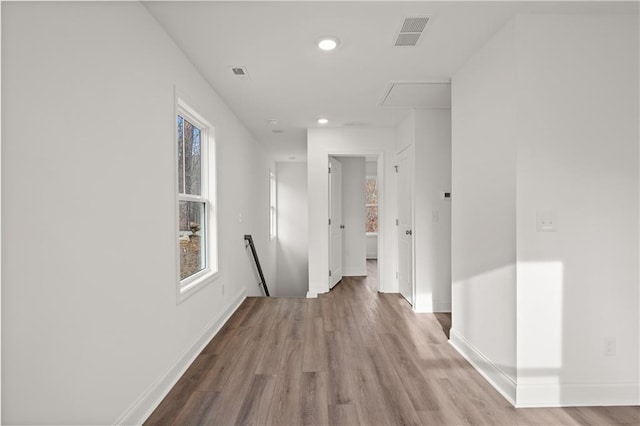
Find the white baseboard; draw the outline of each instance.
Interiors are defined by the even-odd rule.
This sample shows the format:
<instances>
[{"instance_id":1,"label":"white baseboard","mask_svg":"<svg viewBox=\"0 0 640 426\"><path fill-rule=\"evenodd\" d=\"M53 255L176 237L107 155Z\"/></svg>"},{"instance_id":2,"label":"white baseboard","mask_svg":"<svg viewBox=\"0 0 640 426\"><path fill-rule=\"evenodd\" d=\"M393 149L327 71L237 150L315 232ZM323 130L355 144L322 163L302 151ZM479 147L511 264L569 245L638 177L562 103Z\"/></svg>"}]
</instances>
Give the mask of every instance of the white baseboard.
<instances>
[{"instance_id":1,"label":"white baseboard","mask_svg":"<svg viewBox=\"0 0 640 426\"><path fill-rule=\"evenodd\" d=\"M235 297L228 308L210 322L203 330L198 338L191 344L165 373L154 381L151 385L115 422L116 425L140 425L145 421L158 406L183 374L209 342L213 338L246 298L246 293L244 289L239 295Z\"/></svg>"},{"instance_id":2,"label":"white baseboard","mask_svg":"<svg viewBox=\"0 0 640 426\"><path fill-rule=\"evenodd\" d=\"M516 383L476 348L453 329L450 329L450 344L499 392L513 405L518 408L531 407L560 407L583 406L635 406L640 405L640 383L546 383L542 382L534 383Z\"/></svg>"},{"instance_id":3,"label":"white baseboard","mask_svg":"<svg viewBox=\"0 0 640 426\"><path fill-rule=\"evenodd\" d=\"M640 385L636 383L606 383L602 384L584 383L520 383L517 387L517 400L516 407L559 407L582 406L631 406L640 404Z\"/></svg>"},{"instance_id":4,"label":"white baseboard","mask_svg":"<svg viewBox=\"0 0 640 426\"><path fill-rule=\"evenodd\" d=\"M307 297L308 298L316 298L318 297L318 293L309 291L308 290L306 298Z\"/></svg>"},{"instance_id":5,"label":"white baseboard","mask_svg":"<svg viewBox=\"0 0 640 426\"><path fill-rule=\"evenodd\" d=\"M343 268L342 276L346 277L357 276L367 276L367 274L366 265L364 268Z\"/></svg>"},{"instance_id":6,"label":"white baseboard","mask_svg":"<svg viewBox=\"0 0 640 426\"><path fill-rule=\"evenodd\" d=\"M501 370L489 359L463 337L452 328L450 331L450 344L484 377L499 393L513 405L516 405L516 382Z\"/></svg>"}]
</instances>

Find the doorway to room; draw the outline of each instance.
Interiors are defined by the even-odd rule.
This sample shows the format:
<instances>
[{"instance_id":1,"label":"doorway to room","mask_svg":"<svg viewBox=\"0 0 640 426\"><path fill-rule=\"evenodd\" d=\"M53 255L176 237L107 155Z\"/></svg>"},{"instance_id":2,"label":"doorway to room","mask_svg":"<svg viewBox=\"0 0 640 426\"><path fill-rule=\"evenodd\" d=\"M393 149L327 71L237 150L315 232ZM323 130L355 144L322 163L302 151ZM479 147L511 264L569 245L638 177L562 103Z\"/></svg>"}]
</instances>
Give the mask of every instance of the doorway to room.
<instances>
[{"instance_id":1,"label":"doorway to room","mask_svg":"<svg viewBox=\"0 0 640 426\"><path fill-rule=\"evenodd\" d=\"M376 276L380 276L378 256L383 251L379 249L380 213L382 209L378 202L381 185L378 181L378 155L330 155L328 180L329 196L328 204L329 214L328 232L329 242L329 273L328 282L330 290L345 277L366 277L373 266L376 270Z\"/></svg>"}]
</instances>

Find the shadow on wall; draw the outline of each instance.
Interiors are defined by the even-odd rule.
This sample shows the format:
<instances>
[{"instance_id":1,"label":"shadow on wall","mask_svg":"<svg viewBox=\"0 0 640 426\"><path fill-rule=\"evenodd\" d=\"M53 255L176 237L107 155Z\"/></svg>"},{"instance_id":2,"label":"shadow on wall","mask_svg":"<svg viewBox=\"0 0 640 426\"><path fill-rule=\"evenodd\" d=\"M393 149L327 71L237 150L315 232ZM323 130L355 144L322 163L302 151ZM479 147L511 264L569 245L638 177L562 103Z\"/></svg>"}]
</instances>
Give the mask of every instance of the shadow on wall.
<instances>
[{"instance_id":1,"label":"shadow on wall","mask_svg":"<svg viewBox=\"0 0 640 426\"><path fill-rule=\"evenodd\" d=\"M511 264L455 281L456 302L453 317L452 341L462 341L467 353L477 366L496 382L511 382L516 392L515 404L520 407L594 405L618 405L628 397L623 383L592 384L589 380L591 370L603 362L616 362L616 340L601 342L596 331L589 336L590 342L584 342L584 337L570 334L571 327L597 328L597 312L588 312L580 308L579 298L588 296L575 293L585 289L576 287L573 294L566 284L570 272L564 262L558 261L517 262L517 286L515 281L516 265ZM446 333L447 318L438 318ZM584 383L575 381L581 375L585 377ZM596 347L591 350L584 350L585 345ZM507 324L510 315L515 325ZM515 364L507 362L511 356ZM580 352L580 357L571 355Z\"/></svg>"}]
</instances>

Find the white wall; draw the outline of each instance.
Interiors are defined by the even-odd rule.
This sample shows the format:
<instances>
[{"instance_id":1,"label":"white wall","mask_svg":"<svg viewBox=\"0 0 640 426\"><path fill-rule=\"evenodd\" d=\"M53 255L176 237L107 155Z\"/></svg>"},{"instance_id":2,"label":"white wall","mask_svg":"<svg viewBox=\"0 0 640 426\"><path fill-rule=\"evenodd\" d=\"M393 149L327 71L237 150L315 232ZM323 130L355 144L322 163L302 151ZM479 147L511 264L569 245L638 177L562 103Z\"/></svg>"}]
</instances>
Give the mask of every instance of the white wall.
<instances>
[{"instance_id":1,"label":"white wall","mask_svg":"<svg viewBox=\"0 0 640 426\"><path fill-rule=\"evenodd\" d=\"M417 312L451 312L451 201L442 199L442 191L451 192L451 113L449 109L417 109L409 111L403 119L395 127L395 148L397 154L409 147L413 147L412 151L413 175L410 179L414 181L412 198L414 268L413 277L415 288L415 299L413 308Z\"/></svg>"},{"instance_id":2,"label":"white wall","mask_svg":"<svg viewBox=\"0 0 640 426\"><path fill-rule=\"evenodd\" d=\"M244 247L243 234L253 233L269 280L273 282L274 244L268 244L268 163L261 148L139 2L118 3L2 3L2 145L2 293L2 423L104 424L141 422L197 352L245 294L258 294L252 263ZM176 306L176 257L174 171L174 86L214 126L218 158L219 262L221 277L182 303Z\"/></svg>"},{"instance_id":3,"label":"white wall","mask_svg":"<svg viewBox=\"0 0 640 426\"><path fill-rule=\"evenodd\" d=\"M277 162L277 197L278 219L277 256L276 280L274 284L274 295L282 297L305 296L308 289L308 203L307 180L307 163Z\"/></svg>"},{"instance_id":4,"label":"white wall","mask_svg":"<svg viewBox=\"0 0 640 426\"><path fill-rule=\"evenodd\" d=\"M520 16L517 20L517 77L518 81L517 148L517 179L518 343L518 404L523 405L592 403L639 403L638 296L638 220L639 65L638 16ZM558 232L536 233L536 212L553 209L558 215ZM604 356L605 341L608 337L616 339L616 356Z\"/></svg>"},{"instance_id":5,"label":"white wall","mask_svg":"<svg viewBox=\"0 0 640 426\"><path fill-rule=\"evenodd\" d=\"M395 179L386 177L393 175L394 139L392 129L379 128L359 129L327 128L325 129L309 129L307 142L308 162L308 194L314 194L309 200L309 296L328 291L328 158L330 154L339 155L372 155L379 154L378 165L378 179L384 184L379 186L379 211L381 219L379 234L379 254L382 253L379 267L382 271L379 283L381 292L397 292L398 288L395 276L396 268L394 221L396 216L395 195Z\"/></svg>"},{"instance_id":6,"label":"white wall","mask_svg":"<svg viewBox=\"0 0 640 426\"><path fill-rule=\"evenodd\" d=\"M478 364L512 398L517 384L517 405L587 405L638 404L639 323L638 318L638 88L638 18L621 16L531 16L520 16L494 38L453 78L453 322L452 340L472 357L485 356ZM550 211L557 216L556 232L537 232L537 214ZM511 360L517 340L517 380L499 375L505 359ZM616 356L605 356L605 340L615 338ZM504 282L502 299L482 287L492 288ZM487 318L494 318L503 329L488 328ZM512 268L517 258L517 272Z\"/></svg>"},{"instance_id":7,"label":"white wall","mask_svg":"<svg viewBox=\"0 0 640 426\"><path fill-rule=\"evenodd\" d=\"M377 163L378 162L374 161L367 160L365 164L365 168L366 176L377 176Z\"/></svg>"},{"instance_id":8,"label":"white wall","mask_svg":"<svg viewBox=\"0 0 640 426\"><path fill-rule=\"evenodd\" d=\"M414 234L415 265L415 303L414 308L416 312L451 312L451 200L442 198L442 192L451 192L451 111L447 109L421 109L413 111L415 124L414 175Z\"/></svg>"},{"instance_id":9,"label":"white wall","mask_svg":"<svg viewBox=\"0 0 640 426\"><path fill-rule=\"evenodd\" d=\"M498 33L452 78L452 321L451 339L458 344L465 342L495 365L503 376L503 389L511 399L515 401L516 359L516 283L515 175L516 147L514 142L515 128L515 70L512 65L515 58L515 26L513 22Z\"/></svg>"},{"instance_id":10,"label":"white wall","mask_svg":"<svg viewBox=\"0 0 640 426\"><path fill-rule=\"evenodd\" d=\"M365 197L365 157L336 157L342 164L342 220L345 227L343 233L343 249L342 264L343 276L367 276L366 263L366 248L365 233L366 220Z\"/></svg>"}]
</instances>

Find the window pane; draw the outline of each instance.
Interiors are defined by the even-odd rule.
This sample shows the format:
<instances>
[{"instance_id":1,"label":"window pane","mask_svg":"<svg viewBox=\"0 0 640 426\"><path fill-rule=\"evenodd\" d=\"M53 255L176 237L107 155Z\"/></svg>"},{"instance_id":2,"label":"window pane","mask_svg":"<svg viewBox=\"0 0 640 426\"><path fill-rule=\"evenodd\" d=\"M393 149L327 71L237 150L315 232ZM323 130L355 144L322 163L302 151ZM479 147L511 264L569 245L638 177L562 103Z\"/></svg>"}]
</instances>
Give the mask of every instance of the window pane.
<instances>
[{"instance_id":1,"label":"window pane","mask_svg":"<svg viewBox=\"0 0 640 426\"><path fill-rule=\"evenodd\" d=\"M366 185L365 190L366 196L366 200L365 204L378 204L377 197L377 178L373 177L367 177L366 180Z\"/></svg>"},{"instance_id":2,"label":"window pane","mask_svg":"<svg viewBox=\"0 0 640 426\"><path fill-rule=\"evenodd\" d=\"M378 232L378 206L366 206L366 232Z\"/></svg>"},{"instance_id":3,"label":"window pane","mask_svg":"<svg viewBox=\"0 0 640 426\"><path fill-rule=\"evenodd\" d=\"M201 195L201 168L200 164L201 156L201 131L187 120L184 120L184 154L185 158L184 162L185 174L185 194Z\"/></svg>"},{"instance_id":4,"label":"window pane","mask_svg":"<svg viewBox=\"0 0 640 426\"><path fill-rule=\"evenodd\" d=\"M203 228L205 213L205 204L200 202L179 201L179 225L180 263L180 279L182 280L206 268L206 260L205 231Z\"/></svg>"},{"instance_id":5,"label":"window pane","mask_svg":"<svg viewBox=\"0 0 640 426\"><path fill-rule=\"evenodd\" d=\"M177 125L178 157L178 178L179 182L178 191L180 193L184 193L184 137L183 139L184 133L183 134L184 124L184 120L181 116L177 116Z\"/></svg>"}]
</instances>

